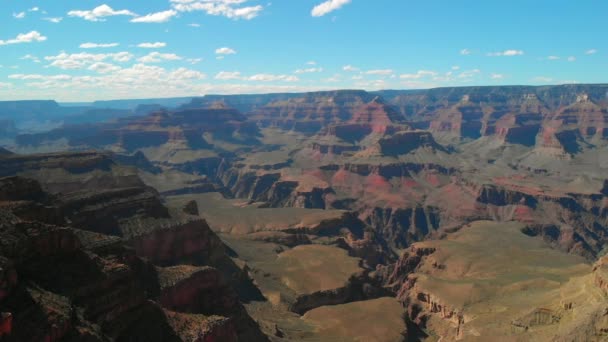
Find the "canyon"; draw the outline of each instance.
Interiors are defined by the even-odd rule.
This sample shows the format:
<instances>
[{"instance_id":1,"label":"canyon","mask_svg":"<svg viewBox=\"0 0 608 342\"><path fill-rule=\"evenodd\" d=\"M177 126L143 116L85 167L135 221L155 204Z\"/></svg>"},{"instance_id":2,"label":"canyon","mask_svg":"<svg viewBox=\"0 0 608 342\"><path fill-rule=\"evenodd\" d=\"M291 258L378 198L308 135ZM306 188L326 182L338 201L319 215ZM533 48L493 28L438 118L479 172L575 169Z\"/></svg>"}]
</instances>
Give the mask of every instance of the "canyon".
<instances>
[{"instance_id":1,"label":"canyon","mask_svg":"<svg viewBox=\"0 0 608 342\"><path fill-rule=\"evenodd\" d=\"M187 99L110 102L98 104L104 120L75 119L51 130L20 132L0 115L0 341L127 340L134 335L149 341L324 341L347 340L374 341L484 341L491 337L519 341L599 341L608 338L606 256L608 234L608 85L568 85L560 86L471 87L369 92L359 90L253 95L211 95ZM4 103L0 109L58 115L56 103Z\"/></svg>"}]
</instances>

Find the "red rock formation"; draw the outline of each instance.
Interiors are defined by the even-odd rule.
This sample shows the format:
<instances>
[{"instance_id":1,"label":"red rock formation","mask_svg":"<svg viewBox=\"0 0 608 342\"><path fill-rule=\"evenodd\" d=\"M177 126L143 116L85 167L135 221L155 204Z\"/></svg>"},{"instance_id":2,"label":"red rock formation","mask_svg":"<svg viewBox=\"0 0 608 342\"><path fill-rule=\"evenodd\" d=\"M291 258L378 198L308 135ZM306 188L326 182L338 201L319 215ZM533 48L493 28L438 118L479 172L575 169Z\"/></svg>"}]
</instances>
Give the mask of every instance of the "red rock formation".
<instances>
[{"instance_id":1,"label":"red rock formation","mask_svg":"<svg viewBox=\"0 0 608 342\"><path fill-rule=\"evenodd\" d=\"M134 247L137 255L145 258L159 265L174 265L187 262L200 265L213 264L220 258L224 256L223 244L211 230L204 219L186 219L182 221L174 221L154 223L149 221L150 226L141 227L137 226L127 229L125 237L130 240Z\"/></svg>"},{"instance_id":2,"label":"red rock formation","mask_svg":"<svg viewBox=\"0 0 608 342\"><path fill-rule=\"evenodd\" d=\"M162 306L170 310L179 312L211 314L228 314L238 306L238 298L234 292L225 284L219 271L210 267L196 267L183 265L159 269L159 274L161 289L159 301Z\"/></svg>"},{"instance_id":3,"label":"red rock formation","mask_svg":"<svg viewBox=\"0 0 608 342\"><path fill-rule=\"evenodd\" d=\"M226 338L229 342L235 335L240 340L265 341L265 337L241 305L232 285L240 285L244 279L224 252L224 246L203 220L187 215L184 220L169 216L167 208L161 205L157 193L143 186L108 190L120 182L109 169L99 168L108 159L88 154L68 155L62 160L61 155L22 157L10 157L15 169L30 174L42 165L62 169L60 182L54 184L53 189L60 190L60 184L76 184L83 170L95 170L86 176L89 182L84 190L75 192L68 185L66 193L49 194L43 191L49 185L18 177L0 178L0 308L7 313L0 316L0 339L10 333L10 341L59 341L68 337L78 340L128 340L135 336L151 341L177 340L176 332L158 305L149 299L156 299L172 308L187 310L188 300L196 297L197 303L193 310L226 315L227 325L211 319L196 326L203 341ZM185 280L162 288L151 261L171 265L185 263L221 265L221 270L195 272ZM101 212L113 217L119 229L113 237L98 232L108 233L92 226ZM49 212L62 213L67 219L31 213L37 208L48 208ZM220 280L226 275L230 282ZM148 258L142 260L137 254Z\"/></svg>"},{"instance_id":4,"label":"red rock formation","mask_svg":"<svg viewBox=\"0 0 608 342\"><path fill-rule=\"evenodd\" d=\"M300 132L313 134L318 132L319 130L332 124L343 123L351 119L358 108L374 98L372 95L362 91L337 91L335 92L309 93L301 96L281 101L272 102L260 108L253 110L252 119L265 127L278 127L287 130L292 130Z\"/></svg>"},{"instance_id":5,"label":"red rock formation","mask_svg":"<svg viewBox=\"0 0 608 342\"><path fill-rule=\"evenodd\" d=\"M431 122L430 129L433 132L442 132L454 134L456 136L466 138L471 138L475 139L481 137L482 119L484 115L482 108L479 104L472 102L469 95L464 95L461 102L447 109L440 111L437 119Z\"/></svg>"},{"instance_id":6,"label":"red rock formation","mask_svg":"<svg viewBox=\"0 0 608 342\"><path fill-rule=\"evenodd\" d=\"M436 142L430 132L426 131L406 131L395 133L394 135L384 138L379 141L381 152L385 155L395 155L406 154L419 148L426 148L432 150L446 151L443 147Z\"/></svg>"}]
</instances>

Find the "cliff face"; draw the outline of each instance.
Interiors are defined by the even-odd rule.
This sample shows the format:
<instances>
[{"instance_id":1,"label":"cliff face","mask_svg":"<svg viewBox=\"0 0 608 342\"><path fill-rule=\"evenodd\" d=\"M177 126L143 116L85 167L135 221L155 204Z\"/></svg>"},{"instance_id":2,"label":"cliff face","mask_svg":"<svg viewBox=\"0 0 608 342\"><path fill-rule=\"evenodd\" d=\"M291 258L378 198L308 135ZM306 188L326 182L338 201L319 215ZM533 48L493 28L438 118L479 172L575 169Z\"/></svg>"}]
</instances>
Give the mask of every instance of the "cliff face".
<instances>
[{"instance_id":1,"label":"cliff face","mask_svg":"<svg viewBox=\"0 0 608 342\"><path fill-rule=\"evenodd\" d=\"M592 267L581 259L571 255L561 254L540 241L526 237L521 231L524 225L516 223L493 223L476 221L444 239L416 244L405 251L397 262L378 274L406 307L408 316L415 324L433 331L437 337L452 340L464 340L489 337L503 339L532 339L541 341L566 340L601 340L606 323L605 318L600 318L606 307L604 273L602 260ZM532 299L522 294L528 291L535 293ZM542 270L533 267L539 263L547 267ZM488 310L504 306L505 310ZM483 238L483 247L476 242ZM486 322L501 322L492 325Z\"/></svg>"},{"instance_id":2,"label":"cliff face","mask_svg":"<svg viewBox=\"0 0 608 342\"><path fill-rule=\"evenodd\" d=\"M334 92L311 93L284 100L272 101L252 111L251 119L255 121L263 127L275 127L287 130L291 130L308 134L314 134L326 126L347 121L362 114L360 107L374 98L371 94L361 91L338 91Z\"/></svg>"},{"instance_id":3,"label":"cliff face","mask_svg":"<svg viewBox=\"0 0 608 342\"><path fill-rule=\"evenodd\" d=\"M148 187L113 188L121 176L111 161L107 166L103 155L56 154L51 156L15 157L10 162L20 174L36 175L42 168L49 175L55 170L63 170L45 179L49 184L21 177L0 178L0 306L1 310L0 335L8 341L83 339L98 341L113 340L128 340L136 335L151 341L177 341L188 336L187 331L198 331L198 336L205 341L226 336L235 340L266 340L256 323L246 313L233 286L239 286L246 278L233 276L241 272L225 254L224 245L204 221L184 214L170 212L161 202L157 193ZM84 189L77 190L66 187L63 193L59 184L74 184L84 172L89 180ZM39 208L44 208L49 215L42 215ZM56 193L45 192L46 188L54 189ZM187 305L195 298L197 304Z\"/></svg>"}]
</instances>

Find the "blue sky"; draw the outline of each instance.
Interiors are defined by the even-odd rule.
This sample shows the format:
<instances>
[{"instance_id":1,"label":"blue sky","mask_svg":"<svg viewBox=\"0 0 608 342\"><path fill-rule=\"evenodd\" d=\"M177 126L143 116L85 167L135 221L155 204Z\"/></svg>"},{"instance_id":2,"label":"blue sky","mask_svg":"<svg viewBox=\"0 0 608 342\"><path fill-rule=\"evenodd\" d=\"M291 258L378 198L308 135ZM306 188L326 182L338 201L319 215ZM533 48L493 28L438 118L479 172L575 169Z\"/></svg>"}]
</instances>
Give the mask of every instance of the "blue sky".
<instances>
[{"instance_id":1,"label":"blue sky","mask_svg":"<svg viewBox=\"0 0 608 342\"><path fill-rule=\"evenodd\" d=\"M271 2L254 0L157 0L135 1L89 0L70 1L44 0L0 0L0 100L25 99L56 99L60 101L87 101L101 99L188 96L216 93L248 93L356 88L369 90L425 88L447 86L519 84L608 83L607 1L537 0L490 1L486 0L436 0L420 1L398 0L276 0Z\"/></svg>"}]
</instances>

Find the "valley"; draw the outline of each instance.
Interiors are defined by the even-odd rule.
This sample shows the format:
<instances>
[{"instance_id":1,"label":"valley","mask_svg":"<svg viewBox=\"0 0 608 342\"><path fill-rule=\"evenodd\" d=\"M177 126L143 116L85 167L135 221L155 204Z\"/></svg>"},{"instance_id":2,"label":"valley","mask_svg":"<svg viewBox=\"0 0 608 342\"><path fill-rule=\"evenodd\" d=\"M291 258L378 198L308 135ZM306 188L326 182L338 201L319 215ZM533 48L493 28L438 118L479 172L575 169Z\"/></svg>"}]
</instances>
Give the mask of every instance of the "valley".
<instances>
[{"instance_id":1,"label":"valley","mask_svg":"<svg viewBox=\"0 0 608 342\"><path fill-rule=\"evenodd\" d=\"M12 125L0 131L0 312L0 340L124 340L136 333L150 341L187 340L212 341L485 341L492 337L507 341L600 341L608 338L608 296L604 268L608 239L608 85L583 85L469 87L373 92L354 90L254 95L214 95L160 102L144 101L137 115L117 107L108 121L65 124L49 130L18 133Z\"/></svg>"}]
</instances>

